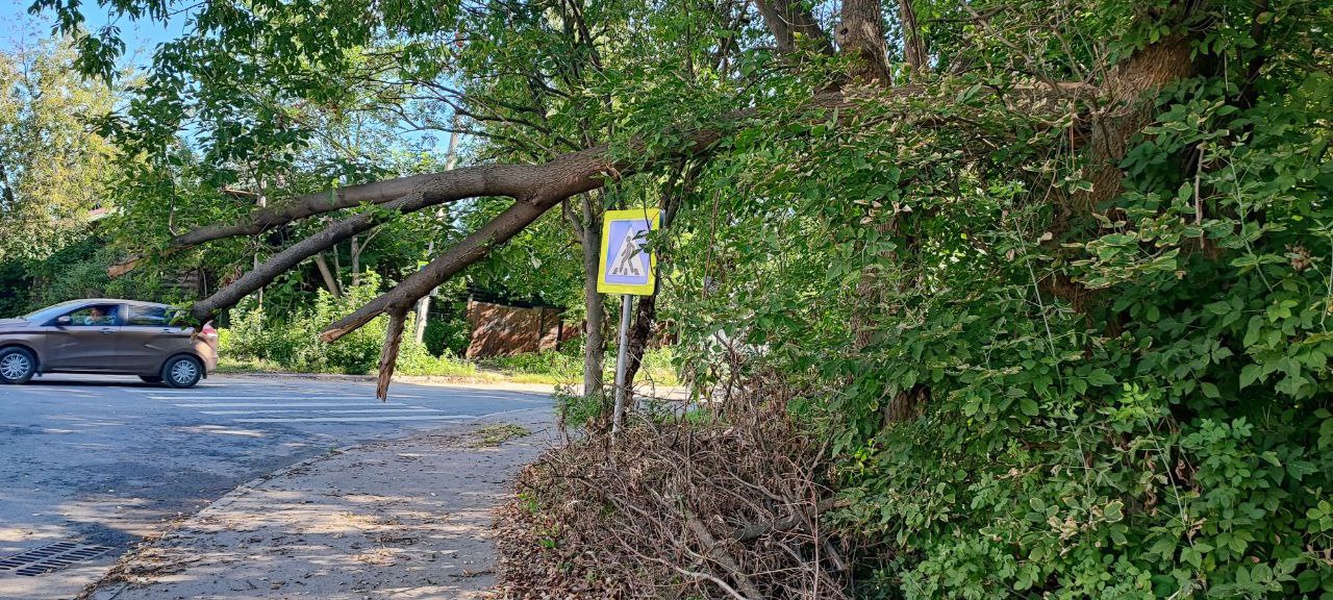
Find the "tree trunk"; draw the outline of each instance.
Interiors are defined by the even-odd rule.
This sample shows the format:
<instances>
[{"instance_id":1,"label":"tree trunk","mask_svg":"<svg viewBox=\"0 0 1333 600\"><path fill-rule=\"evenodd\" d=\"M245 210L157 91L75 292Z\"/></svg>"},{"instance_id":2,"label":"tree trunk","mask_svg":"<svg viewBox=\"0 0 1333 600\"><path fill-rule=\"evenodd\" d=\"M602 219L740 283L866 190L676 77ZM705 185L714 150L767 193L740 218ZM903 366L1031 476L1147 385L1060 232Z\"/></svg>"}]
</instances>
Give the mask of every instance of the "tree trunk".
<instances>
[{"instance_id":1,"label":"tree trunk","mask_svg":"<svg viewBox=\"0 0 1333 600\"><path fill-rule=\"evenodd\" d=\"M600 258L601 232L601 213L600 198L593 194L584 194L582 198L582 242L584 275L584 294L586 318L585 333L584 395L588 398L600 398L603 394L603 362L606 345L602 326L605 315L605 309L601 295L597 292L597 282Z\"/></svg>"},{"instance_id":2,"label":"tree trunk","mask_svg":"<svg viewBox=\"0 0 1333 600\"><path fill-rule=\"evenodd\" d=\"M430 309L431 297L435 292L434 288L431 292L424 296L418 301L416 309L416 320L414 324L414 338L415 343L420 344L424 342L424 336ZM431 256L434 254L435 242L436 241L432 240L428 243L427 256Z\"/></svg>"},{"instance_id":3,"label":"tree trunk","mask_svg":"<svg viewBox=\"0 0 1333 600\"><path fill-rule=\"evenodd\" d=\"M314 262L328 291L335 297L342 297L342 291L327 262L322 253L318 253L313 256Z\"/></svg>"},{"instance_id":4,"label":"tree trunk","mask_svg":"<svg viewBox=\"0 0 1333 600\"><path fill-rule=\"evenodd\" d=\"M350 240L351 283L351 287L356 289L360 284L361 273L360 270L360 256L363 249L358 243L357 235L353 235Z\"/></svg>"},{"instance_id":5,"label":"tree trunk","mask_svg":"<svg viewBox=\"0 0 1333 600\"><path fill-rule=\"evenodd\" d=\"M902 31L904 58L910 69L910 75L914 80L919 76L926 63L927 51L925 42L921 37L920 31L912 0L898 0L899 15Z\"/></svg>"},{"instance_id":6,"label":"tree trunk","mask_svg":"<svg viewBox=\"0 0 1333 600\"><path fill-rule=\"evenodd\" d=\"M822 54L833 55L833 49L826 33L822 30L810 11L801 0L756 0L755 3L769 30L775 38L779 51L785 54L792 54L802 47L811 48Z\"/></svg>"},{"instance_id":7,"label":"tree trunk","mask_svg":"<svg viewBox=\"0 0 1333 600\"><path fill-rule=\"evenodd\" d=\"M849 74L852 81L865 84L876 82L885 85L891 85L880 0L844 0L842 7L842 20L837 36L842 53L849 55L852 60L851 70Z\"/></svg>"},{"instance_id":8,"label":"tree trunk","mask_svg":"<svg viewBox=\"0 0 1333 600\"><path fill-rule=\"evenodd\" d=\"M638 298L634 320L629 334L625 383L627 403L631 399L635 378L642 365L643 357L649 343L656 315L656 293Z\"/></svg>"}]
</instances>

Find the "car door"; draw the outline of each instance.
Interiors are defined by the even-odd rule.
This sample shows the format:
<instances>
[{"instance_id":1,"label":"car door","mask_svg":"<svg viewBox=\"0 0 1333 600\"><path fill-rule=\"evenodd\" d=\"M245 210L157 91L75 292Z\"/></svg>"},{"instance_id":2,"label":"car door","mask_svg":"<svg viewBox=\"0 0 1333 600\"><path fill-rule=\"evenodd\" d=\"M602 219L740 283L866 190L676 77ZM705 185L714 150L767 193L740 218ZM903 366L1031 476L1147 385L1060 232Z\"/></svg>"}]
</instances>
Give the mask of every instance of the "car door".
<instances>
[{"instance_id":1,"label":"car door","mask_svg":"<svg viewBox=\"0 0 1333 600\"><path fill-rule=\"evenodd\" d=\"M96 303L82 306L58 317L50 323L52 329L47 338L47 355L44 362L44 370L79 371L123 371L124 359L120 356L118 335L123 312L123 304Z\"/></svg>"},{"instance_id":2,"label":"car door","mask_svg":"<svg viewBox=\"0 0 1333 600\"><path fill-rule=\"evenodd\" d=\"M128 371L137 374L156 374L168 357L181 352L187 352L192 348L191 329L172 325L171 313L176 309L163 305L149 304L128 304L128 318L120 330L121 352Z\"/></svg>"}]
</instances>

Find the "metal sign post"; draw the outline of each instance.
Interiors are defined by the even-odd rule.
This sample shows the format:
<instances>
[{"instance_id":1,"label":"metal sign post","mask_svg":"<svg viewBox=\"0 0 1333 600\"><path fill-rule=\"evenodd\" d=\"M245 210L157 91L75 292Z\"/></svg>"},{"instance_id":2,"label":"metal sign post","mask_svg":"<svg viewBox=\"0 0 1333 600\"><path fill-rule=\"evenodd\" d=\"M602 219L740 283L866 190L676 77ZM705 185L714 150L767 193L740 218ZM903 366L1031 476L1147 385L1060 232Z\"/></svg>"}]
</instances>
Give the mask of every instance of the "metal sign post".
<instances>
[{"instance_id":1,"label":"metal sign post","mask_svg":"<svg viewBox=\"0 0 1333 600\"><path fill-rule=\"evenodd\" d=\"M659 209L636 209L619 211L608 211L604 214L602 240L597 288L600 293L618 293L623 295L615 380L615 401L613 415L612 432L616 433L622 427L625 409L629 330L633 306L632 297L638 295L650 295L654 293L656 280L655 275L656 257L643 249L647 235L661 226Z\"/></svg>"},{"instance_id":2,"label":"metal sign post","mask_svg":"<svg viewBox=\"0 0 1333 600\"><path fill-rule=\"evenodd\" d=\"M620 324L615 380L615 391L612 430L613 434L619 430L624 418L626 389L626 382L628 355L628 346L629 330L631 323L631 314L634 295L624 294L622 298L622 314Z\"/></svg>"}]
</instances>

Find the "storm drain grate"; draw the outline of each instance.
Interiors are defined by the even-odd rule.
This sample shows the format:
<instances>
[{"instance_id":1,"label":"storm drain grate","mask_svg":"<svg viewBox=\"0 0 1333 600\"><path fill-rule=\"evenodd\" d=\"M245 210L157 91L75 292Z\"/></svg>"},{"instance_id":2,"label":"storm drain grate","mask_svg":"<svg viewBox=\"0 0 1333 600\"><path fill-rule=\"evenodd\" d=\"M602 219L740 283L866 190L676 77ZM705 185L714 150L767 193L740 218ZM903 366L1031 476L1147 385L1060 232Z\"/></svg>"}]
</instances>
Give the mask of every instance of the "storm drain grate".
<instances>
[{"instance_id":1,"label":"storm drain grate","mask_svg":"<svg viewBox=\"0 0 1333 600\"><path fill-rule=\"evenodd\" d=\"M66 568L77 562L86 561L111 551L112 547L106 546L84 545L71 542L61 542L30 550L0 559L0 574L10 572L22 576L38 576Z\"/></svg>"}]
</instances>

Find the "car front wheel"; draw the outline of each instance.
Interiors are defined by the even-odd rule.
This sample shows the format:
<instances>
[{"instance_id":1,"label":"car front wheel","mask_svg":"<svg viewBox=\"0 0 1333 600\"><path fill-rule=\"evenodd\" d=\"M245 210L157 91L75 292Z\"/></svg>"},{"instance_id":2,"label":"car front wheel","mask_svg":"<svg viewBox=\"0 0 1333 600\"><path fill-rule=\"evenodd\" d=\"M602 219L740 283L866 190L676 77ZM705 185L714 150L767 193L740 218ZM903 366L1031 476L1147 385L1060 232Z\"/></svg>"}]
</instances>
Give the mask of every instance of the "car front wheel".
<instances>
[{"instance_id":1,"label":"car front wheel","mask_svg":"<svg viewBox=\"0 0 1333 600\"><path fill-rule=\"evenodd\" d=\"M164 382L173 387L180 388L186 388L194 386L203 377L203 368L201 363L193 357L187 356L179 356L171 359L163 366L161 377Z\"/></svg>"},{"instance_id":2,"label":"car front wheel","mask_svg":"<svg viewBox=\"0 0 1333 600\"><path fill-rule=\"evenodd\" d=\"M36 372L36 360L32 353L23 348L12 347L0 350L0 383L11 384L20 384L28 382Z\"/></svg>"}]
</instances>

